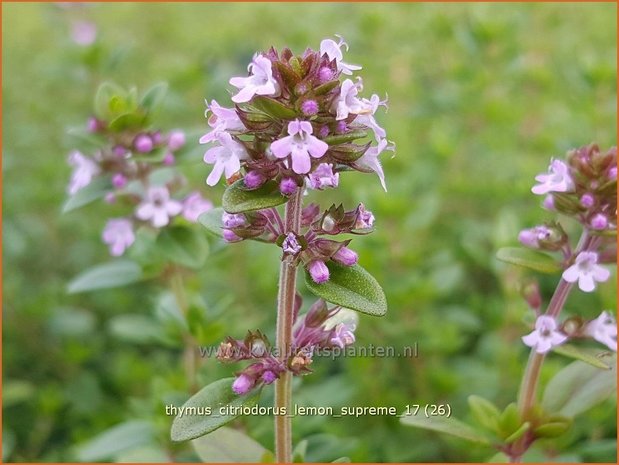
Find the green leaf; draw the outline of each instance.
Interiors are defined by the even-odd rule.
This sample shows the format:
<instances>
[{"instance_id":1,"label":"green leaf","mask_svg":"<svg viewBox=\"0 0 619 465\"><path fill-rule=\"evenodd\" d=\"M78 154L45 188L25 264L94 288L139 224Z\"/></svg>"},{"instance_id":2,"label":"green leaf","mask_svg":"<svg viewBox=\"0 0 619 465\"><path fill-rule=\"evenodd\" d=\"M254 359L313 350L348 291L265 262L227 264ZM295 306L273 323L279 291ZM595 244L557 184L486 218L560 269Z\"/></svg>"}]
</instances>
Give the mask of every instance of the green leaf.
<instances>
[{"instance_id":1,"label":"green leaf","mask_svg":"<svg viewBox=\"0 0 619 465\"><path fill-rule=\"evenodd\" d=\"M610 366L603 361L597 356L587 352L583 350L576 346L569 344L564 344L557 346L553 347L553 352L574 359L579 360L601 369L610 370L612 366Z\"/></svg>"},{"instance_id":2,"label":"green leaf","mask_svg":"<svg viewBox=\"0 0 619 465\"><path fill-rule=\"evenodd\" d=\"M36 391L34 386L30 382L19 380L8 380L4 382L2 401L3 408L9 407L30 399Z\"/></svg>"},{"instance_id":3,"label":"green leaf","mask_svg":"<svg viewBox=\"0 0 619 465\"><path fill-rule=\"evenodd\" d=\"M220 414L220 408L225 406L233 409L236 407L247 406L251 407L257 403L260 396L261 389L255 389L246 394L239 396L232 391L232 384L235 378L225 378L209 384L193 396L182 406L184 415L175 417L171 431L171 440L176 441L184 441L198 438L214 431L239 416L236 412L230 410L228 414ZM211 415L206 415L203 410L207 407L211 409ZM196 413L185 413L192 411Z\"/></svg>"},{"instance_id":4,"label":"green leaf","mask_svg":"<svg viewBox=\"0 0 619 465\"><path fill-rule=\"evenodd\" d=\"M197 221L206 228L210 232L220 237L224 236L223 235L223 231L222 216L224 211L223 208L217 207L219 208L214 208L200 215Z\"/></svg>"},{"instance_id":5,"label":"green leaf","mask_svg":"<svg viewBox=\"0 0 619 465\"><path fill-rule=\"evenodd\" d=\"M163 102L167 93L168 87L167 83L164 82L156 84L146 91L141 99L140 106L145 109L148 114L152 113L157 111L160 106Z\"/></svg>"},{"instance_id":6,"label":"green leaf","mask_svg":"<svg viewBox=\"0 0 619 465\"><path fill-rule=\"evenodd\" d=\"M71 145L83 145L89 148L99 149L107 144L106 139L102 135L88 131L85 127L80 126L76 127L73 127L68 130L67 133L71 140Z\"/></svg>"},{"instance_id":7,"label":"green leaf","mask_svg":"<svg viewBox=\"0 0 619 465\"><path fill-rule=\"evenodd\" d=\"M259 463L267 450L263 446L245 434L237 430L227 427L222 427L217 430L207 435L191 441L192 446L200 458L202 462L209 463Z\"/></svg>"},{"instance_id":8,"label":"green leaf","mask_svg":"<svg viewBox=\"0 0 619 465\"><path fill-rule=\"evenodd\" d=\"M296 118L297 114L295 110L288 107L276 100L265 96L257 96L252 99L252 105L275 119L283 119L290 120Z\"/></svg>"},{"instance_id":9,"label":"green leaf","mask_svg":"<svg viewBox=\"0 0 619 465\"><path fill-rule=\"evenodd\" d=\"M72 294L100 289L117 287L127 285L138 281L142 279L142 270L138 264L130 260L123 259L117 260L93 267L81 273L68 284L68 292Z\"/></svg>"},{"instance_id":10,"label":"green leaf","mask_svg":"<svg viewBox=\"0 0 619 465\"><path fill-rule=\"evenodd\" d=\"M100 119L105 121L109 119L112 114L112 107L119 98L124 98L126 91L122 88L110 82L104 82L99 87L95 96L94 106L95 116Z\"/></svg>"},{"instance_id":11,"label":"green leaf","mask_svg":"<svg viewBox=\"0 0 619 465\"><path fill-rule=\"evenodd\" d=\"M84 206L104 197L106 193L112 189L111 178L108 176L101 176L95 178L86 186L79 190L66 201L62 209L62 213L66 213Z\"/></svg>"},{"instance_id":12,"label":"green leaf","mask_svg":"<svg viewBox=\"0 0 619 465\"><path fill-rule=\"evenodd\" d=\"M537 427L533 432L534 432L535 437L544 438L548 438L557 437L562 435L568 431L571 426L572 422L571 418L561 417L553 417L552 421L550 421Z\"/></svg>"},{"instance_id":13,"label":"green leaf","mask_svg":"<svg viewBox=\"0 0 619 465\"><path fill-rule=\"evenodd\" d=\"M497 431L500 412L494 404L486 399L475 395L468 396L469 407L474 418L480 426L495 431Z\"/></svg>"},{"instance_id":14,"label":"green leaf","mask_svg":"<svg viewBox=\"0 0 619 465\"><path fill-rule=\"evenodd\" d=\"M506 438L504 439L505 443L510 444L521 438L524 434L526 432L530 429L531 424L528 422L524 422L518 429Z\"/></svg>"},{"instance_id":15,"label":"green leaf","mask_svg":"<svg viewBox=\"0 0 619 465\"><path fill-rule=\"evenodd\" d=\"M117 425L99 435L78 447L77 452L78 461L83 462L93 462L106 460L121 452L152 442L154 435L153 427L148 421L134 420Z\"/></svg>"},{"instance_id":16,"label":"green leaf","mask_svg":"<svg viewBox=\"0 0 619 465\"><path fill-rule=\"evenodd\" d=\"M341 457L331 462L332 463L351 463L351 459L348 457Z\"/></svg>"},{"instance_id":17,"label":"green leaf","mask_svg":"<svg viewBox=\"0 0 619 465\"><path fill-rule=\"evenodd\" d=\"M182 226L175 226L163 230L157 240L157 244L160 250L165 257L172 262L194 269L198 269L203 266L208 255L208 242L202 231Z\"/></svg>"},{"instance_id":18,"label":"green leaf","mask_svg":"<svg viewBox=\"0 0 619 465\"><path fill-rule=\"evenodd\" d=\"M545 273L555 273L561 270L559 263L552 257L543 253L527 249L515 247L506 247L499 249L496 255L497 259L512 264L528 268L537 271Z\"/></svg>"},{"instance_id":19,"label":"green leaf","mask_svg":"<svg viewBox=\"0 0 619 465\"><path fill-rule=\"evenodd\" d=\"M301 440L296 446L293 451L293 462L296 463L304 463L307 450L308 442L307 440Z\"/></svg>"},{"instance_id":20,"label":"green leaf","mask_svg":"<svg viewBox=\"0 0 619 465\"><path fill-rule=\"evenodd\" d=\"M519 431L522 426L522 421L516 403L510 403L504 410L501 414L499 418L498 424L499 428L499 435L504 439L508 438L515 433Z\"/></svg>"},{"instance_id":21,"label":"green leaf","mask_svg":"<svg viewBox=\"0 0 619 465\"><path fill-rule=\"evenodd\" d=\"M324 138L323 141L330 145L336 145L352 141L358 139L363 138L368 136L368 132L364 130L354 130L344 134L335 135L329 136Z\"/></svg>"},{"instance_id":22,"label":"green leaf","mask_svg":"<svg viewBox=\"0 0 619 465\"><path fill-rule=\"evenodd\" d=\"M133 112L121 114L113 119L109 124L109 128L113 131L118 132L128 129L140 128L144 124L146 119L145 115L139 112Z\"/></svg>"},{"instance_id":23,"label":"green leaf","mask_svg":"<svg viewBox=\"0 0 619 465\"><path fill-rule=\"evenodd\" d=\"M608 361L612 364L612 368L602 370L580 361L573 362L557 373L548 383L545 389L542 401L542 407L546 411L560 414L567 417L573 417L589 409L616 394L617 385L616 370L616 357L612 356Z\"/></svg>"},{"instance_id":24,"label":"green leaf","mask_svg":"<svg viewBox=\"0 0 619 465\"><path fill-rule=\"evenodd\" d=\"M483 434L467 424L454 418L449 418L436 416L432 416L428 418L422 415L409 415L401 417L401 422L405 425L426 429L454 436L473 442L481 444L489 444L488 440Z\"/></svg>"},{"instance_id":25,"label":"green leaf","mask_svg":"<svg viewBox=\"0 0 619 465\"><path fill-rule=\"evenodd\" d=\"M249 190L245 188L243 180L239 180L227 187L223 195L222 201L223 209L229 213L240 213L274 207L286 203L289 199L280 193L278 184L274 181L270 181L266 183L258 189Z\"/></svg>"},{"instance_id":26,"label":"green leaf","mask_svg":"<svg viewBox=\"0 0 619 465\"><path fill-rule=\"evenodd\" d=\"M110 333L117 338L129 342L139 344L145 344L163 341L167 338L161 325L151 318L145 315L137 314L122 314L114 317L109 321L108 326Z\"/></svg>"},{"instance_id":27,"label":"green leaf","mask_svg":"<svg viewBox=\"0 0 619 465\"><path fill-rule=\"evenodd\" d=\"M385 315L387 311L387 303L385 295L381 287L372 275L359 265L347 267L333 262L327 262L330 273L330 277L327 282L320 284L315 283L307 270L305 276L305 281L308 288L311 292L327 301L368 315L381 316Z\"/></svg>"}]
</instances>

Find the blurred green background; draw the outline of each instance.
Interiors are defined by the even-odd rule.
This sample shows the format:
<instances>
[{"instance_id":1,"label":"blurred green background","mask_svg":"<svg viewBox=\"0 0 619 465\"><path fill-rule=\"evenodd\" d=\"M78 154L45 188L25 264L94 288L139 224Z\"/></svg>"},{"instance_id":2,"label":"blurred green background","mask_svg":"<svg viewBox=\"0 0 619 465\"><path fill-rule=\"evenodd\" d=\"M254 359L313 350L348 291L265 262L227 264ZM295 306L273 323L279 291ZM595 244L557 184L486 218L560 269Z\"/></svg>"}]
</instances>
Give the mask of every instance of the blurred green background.
<instances>
[{"instance_id":1,"label":"blurred green background","mask_svg":"<svg viewBox=\"0 0 619 465\"><path fill-rule=\"evenodd\" d=\"M321 193L322 205L341 200L351 207L361 200L377 217L377 232L352 241L362 263L384 286L391 311L381 320L361 315L357 343L402 346L418 343L420 357L322 360L295 390L295 402L307 405L387 405L402 411L410 403L449 403L456 417L467 419L466 396L480 394L503 406L515 399L527 352L519 337L530 330L522 321L528 312L516 289L527 273L496 261L495 252L500 246L515 245L519 229L553 218L530 192L534 175L545 170L551 156L562 156L567 149L596 141L605 149L616 144L616 5L612 3L554 4L131 4L93 4L78 9L49 4L6 4L2 4L3 64L3 455L9 461L140 460L196 460L187 445L172 445L167 437L172 418L165 416L163 405L188 397L180 357L182 345L162 346L146 338L115 330L117 318L127 313L153 316L160 291L157 281L81 295L66 295L66 283L82 270L109 259L99 237L107 211L103 202L61 217L60 213L70 172L65 160L73 142L65 136L68 126L83 125L91 112L95 88L105 79L142 88L167 80L171 91L156 124L162 128L206 129L204 98L228 105L229 76L242 75L254 51L288 46L298 53L339 32L351 45L346 61L362 65L366 95L389 93L390 111L378 117L397 146L396 158L383 158L389 192L384 194L376 177L354 173L343 177L339 191ZM211 256L205 269L189 283L207 302L205 341L214 344L227 334L240 338L248 328L260 328L273 337L278 255L274 249L254 242L223 247L211 239ZM403 426L393 417L365 417L358 419L307 417L294 419L295 442L309 439L307 461L328 461L347 454L354 461L484 461L493 451L440 435ZM616 461L616 401L610 401L582 415L565 438L539 446L539 460ZM83 445L111 427L129 421L134 429L129 436L144 438L116 453L88 455ZM592 296L574 292L566 310L592 319L604 308L616 309L614 277ZM236 423L267 448L272 448L271 418L247 418ZM96 43L83 48L70 40L71 23L85 18L99 28ZM223 189L206 189L207 166L199 162L186 170L194 185L217 204ZM207 359L199 373L204 385L237 369ZM555 354L544 365L543 381L569 362ZM540 282L545 298L549 298L558 277L545 275Z\"/></svg>"}]
</instances>

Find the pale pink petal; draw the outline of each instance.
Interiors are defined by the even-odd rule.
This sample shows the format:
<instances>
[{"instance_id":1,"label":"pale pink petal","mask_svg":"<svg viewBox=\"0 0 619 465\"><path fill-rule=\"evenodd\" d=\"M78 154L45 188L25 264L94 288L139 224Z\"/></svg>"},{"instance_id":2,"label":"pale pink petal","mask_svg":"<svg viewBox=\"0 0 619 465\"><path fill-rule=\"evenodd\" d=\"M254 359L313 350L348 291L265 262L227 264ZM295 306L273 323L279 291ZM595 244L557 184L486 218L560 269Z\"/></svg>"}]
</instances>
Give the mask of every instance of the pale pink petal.
<instances>
[{"instance_id":1,"label":"pale pink petal","mask_svg":"<svg viewBox=\"0 0 619 465\"><path fill-rule=\"evenodd\" d=\"M602 282L606 281L610 277L610 273L607 269L600 266L595 266L592 271L593 277L595 281Z\"/></svg>"},{"instance_id":2,"label":"pale pink petal","mask_svg":"<svg viewBox=\"0 0 619 465\"><path fill-rule=\"evenodd\" d=\"M151 218L154 214L154 206L150 203L144 203L140 205L139 205L135 213L136 217L142 220L147 220Z\"/></svg>"},{"instance_id":3,"label":"pale pink petal","mask_svg":"<svg viewBox=\"0 0 619 465\"><path fill-rule=\"evenodd\" d=\"M287 136L283 138L278 140L277 140L272 143L270 147L272 152L275 157L280 158L285 158L291 153L292 149L293 136Z\"/></svg>"},{"instance_id":4,"label":"pale pink petal","mask_svg":"<svg viewBox=\"0 0 619 465\"><path fill-rule=\"evenodd\" d=\"M307 141L307 149L310 154L313 158L319 158L323 156L329 148L328 144L322 141L317 138L312 136L308 136Z\"/></svg>"},{"instance_id":5,"label":"pale pink petal","mask_svg":"<svg viewBox=\"0 0 619 465\"><path fill-rule=\"evenodd\" d=\"M213 168L206 181L209 186L215 186L219 181L224 170L224 164L222 163L216 163Z\"/></svg>"},{"instance_id":6,"label":"pale pink petal","mask_svg":"<svg viewBox=\"0 0 619 465\"><path fill-rule=\"evenodd\" d=\"M595 282L592 275L589 273L583 274L585 273L579 275L578 284L580 289L585 292L592 292L595 288Z\"/></svg>"},{"instance_id":7,"label":"pale pink petal","mask_svg":"<svg viewBox=\"0 0 619 465\"><path fill-rule=\"evenodd\" d=\"M578 280L579 276L579 269L577 265L572 265L563 272L562 277L565 281L572 283L576 282Z\"/></svg>"}]
</instances>

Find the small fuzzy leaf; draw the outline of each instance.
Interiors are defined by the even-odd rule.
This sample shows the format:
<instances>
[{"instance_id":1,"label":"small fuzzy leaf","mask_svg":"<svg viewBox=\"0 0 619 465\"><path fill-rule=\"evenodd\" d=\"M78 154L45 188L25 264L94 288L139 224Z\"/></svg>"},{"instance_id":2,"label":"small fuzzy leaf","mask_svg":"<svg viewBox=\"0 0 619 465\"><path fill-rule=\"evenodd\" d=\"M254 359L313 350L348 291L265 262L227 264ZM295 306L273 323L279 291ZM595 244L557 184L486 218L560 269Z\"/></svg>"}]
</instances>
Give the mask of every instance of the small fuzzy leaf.
<instances>
[{"instance_id":1,"label":"small fuzzy leaf","mask_svg":"<svg viewBox=\"0 0 619 465\"><path fill-rule=\"evenodd\" d=\"M324 137L323 141L330 145L337 145L345 143L354 141L354 140L367 137L368 132L364 130L354 130L344 134L340 134Z\"/></svg>"},{"instance_id":2,"label":"small fuzzy leaf","mask_svg":"<svg viewBox=\"0 0 619 465\"><path fill-rule=\"evenodd\" d=\"M194 269L200 269L204 264L208 255L208 242L202 231L182 226L176 226L164 229L157 239L157 245L164 257L173 262Z\"/></svg>"},{"instance_id":3,"label":"small fuzzy leaf","mask_svg":"<svg viewBox=\"0 0 619 465\"><path fill-rule=\"evenodd\" d=\"M480 426L484 427L491 430L496 431L498 425L498 421L500 416L500 412L494 404L486 399L475 395L468 396L469 407L474 418Z\"/></svg>"},{"instance_id":4,"label":"small fuzzy leaf","mask_svg":"<svg viewBox=\"0 0 619 465\"><path fill-rule=\"evenodd\" d=\"M552 257L543 253L532 250L515 247L506 247L499 249L496 255L497 259L512 264L528 268L537 271L545 273L555 273L561 270L559 263Z\"/></svg>"},{"instance_id":5,"label":"small fuzzy leaf","mask_svg":"<svg viewBox=\"0 0 619 465\"><path fill-rule=\"evenodd\" d=\"M275 119L283 119L290 120L297 117L296 111L286 106L280 102L271 98L263 96L256 96L251 101L252 105Z\"/></svg>"},{"instance_id":6,"label":"small fuzzy leaf","mask_svg":"<svg viewBox=\"0 0 619 465\"><path fill-rule=\"evenodd\" d=\"M138 264L130 260L122 259L95 266L83 272L73 279L68 285L68 292L72 294L107 288L119 287L139 281L143 278L142 270Z\"/></svg>"},{"instance_id":7,"label":"small fuzzy leaf","mask_svg":"<svg viewBox=\"0 0 619 465\"><path fill-rule=\"evenodd\" d=\"M322 95L328 93L339 85L340 85L340 81L338 80L333 80L325 83L315 88L314 87L313 93L316 95Z\"/></svg>"},{"instance_id":8,"label":"small fuzzy leaf","mask_svg":"<svg viewBox=\"0 0 619 465\"><path fill-rule=\"evenodd\" d=\"M401 417L401 422L405 425L426 429L454 436L473 442L483 444L489 444L488 440L483 434L467 424L454 418L450 418L433 416L427 418L422 415L410 415Z\"/></svg>"},{"instance_id":9,"label":"small fuzzy leaf","mask_svg":"<svg viewBox=\"0 0 619 465\"><path fill-rule=\"evenodd\" d=\"M229 213L240 213L274 207L286 203L289 199L280 193L278 184L274 181L270 181L266 183L258 189L249 190L245 188L243 180L238 180L227 188L223 196L222 201L223 209Z\"/></svg>"},{"instance_id":10,"label":"small fuzzy leaf","mask_svg":"<svg viewBox=\"0 0 619 465\"><path fill-rule=\"evenodd\" d=\"M188 400L182 407L185 414L174 418L171 431L171 440L176 441L184 441L198 438L214 431L239 416L232 411L236 407L247 406L251 407L257 403L260 396L261 389L255 389L246 394L239 396L232 391L232 384L235 378L224 378L206 386ZM231 407L230 414L220 411L221 407ZM204 414L203 409L211 408L211 415ZM194 415L190 413L194 408L198 409Z\"/></svg>"},{"instance_id":11,"label":"small fuzzy leaf","mask_svg":"<svg viewBox=\"0 0 619 465\"><path fill-rule=\"evenodd\" d=\"M223 226L222 221L223 208L217 207L219 208L214 208L200 215L197 221L206 228L209 232L214 234L218 236L218 237L222 237Z\"/></svg>"},{"instance_id":12,"label":"small fuzzy leaf","mask_svg":"<svg viewBox=\"0 0 619 465\"><path fill-rule=\"evenodd\" d=\"M104 197L106 193L110 191L112 188L111 180L109 176L103 176L92 179L91 183L79 190L65 202L62 209L62 213L66 213L82 207Z\"/></svg>"},{"instance_id":13,"label":"small fuzzy leaf","mask_svg":"<svg viewBox=\"0 0 619 465\"><path fill-rule=\"evenodd\" d=\"M167 92L168 87L167 83L158 83L153 86L145 92L141 100L140 105L142 107L149 113L155 112L157 110L164 100Z\"/></svg>"},{"instance_id":14,"label":"small fuzzy leaf","mask_svg":"<svg viewBox=\"0 0 619 465\"><path fill-rule=\"evenodd\" d=\"M260 462L266 451L264 447L253 439L240 431L227 427L222 427L217 430L209 434L191 441L192 446L200 458L203 463L256 463Z\"/></svg>"},{"instance_id":15,"label":"small fuzzy leaf","mask_svg":"<svg viewBox=\"0 0 619 465\"><path fill-rule=\"evenodd\" d=\"M548 383L545 389L542 401L542 407L546 411L560 414L567 417L573 417L600 403L616 394L617 379L616 374L616 357L609 357L608 362L612 363L611 369L599 369L580 361L573 362L557 373Z\"/></svg>"},{"instance_id":16,"label":"small fuzzy leaf","mask_svg":"<svg viewBox=\"0 0 619 465\"><path fill-rule=\"evenodd\" d=\"M385 295L381 287L372 275L359 265L347 267L333 262L328 262L327 267L329 268L330 276L327 282L320 284L315 283L307 270L305 276L305 282L310 291L329 302L366 314L376 316L384 316L387 311L387 303Z\"/></svg>"},{"instance_id":17,"label":"small fuzzy leaf","mask_svg":"<svg viewBox=\"0 0 619 465\"><path fill-rule=\"evenodd\" d=\"M598 357L583 350L576 346L569 344L563 344L552 348L552 351L558 354L574 359L582 361L600 369L609 370L611 369L611 366L607 364Z\"/></svg>"}]
</instances>

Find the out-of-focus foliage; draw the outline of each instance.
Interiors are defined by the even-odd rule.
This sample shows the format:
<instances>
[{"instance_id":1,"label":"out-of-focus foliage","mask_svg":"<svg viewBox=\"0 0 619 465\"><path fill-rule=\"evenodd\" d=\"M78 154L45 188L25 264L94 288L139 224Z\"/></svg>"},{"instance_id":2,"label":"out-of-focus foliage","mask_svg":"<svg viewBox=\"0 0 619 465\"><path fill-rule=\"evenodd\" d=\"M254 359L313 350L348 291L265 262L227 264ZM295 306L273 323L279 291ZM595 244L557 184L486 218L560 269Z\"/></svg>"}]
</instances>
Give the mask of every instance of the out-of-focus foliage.
<instances>
[{"instance_id":1,"label":"out-of-focus foliage","mask_svg":"<svg viewBox=\"0 0 619 465\"><path fill-rule=\"evenodd\" d=\"M351 45L346 61L363 65L366 86L389 93L390 110L380 121L397 145L397 157L383 159L389 192L384 194L377 180L346 175L332 202L372 204L377 232L354 244L363 265L384 286L390 310L382 320L361 315L356 344L393 345L398 351L418 343L418 358L346 358L318 361L312 374L295 388L295 402L302 406L395 406L401 413L407 404L449 403L456 417L466 417L468 395L481 395L503 408L514 400L528 351L519 340L531 318L517 288L527 273L495 260L496 249L515 244L518 230L550 218L530 192L534 175L545 170L550 157L595 140L604 148L616 144L616 4L610 4L205 4L98 4L77 9L37 3L3 5L3 452L9 461L137 460L142 461L198 460L192 447L170 443L166 404L181 405L190 395L181 360L183 345L160 329L178 325L170 296L160 291L162 283L149 281L122 288L69 296L65 286L78 273L107 259L107 248L99 241L107 207L103 203L61 216L69 172L65 156L78 142L65 136L68 127L86 123L96 87L105 80L146 88L159 81L168 81L170 93L157 119L163 128L205 129L203 98L227 101L229 75L241 75L255 49L288 46L297 52L339 32ZM224 247L213 238L207 266L187 283L204 299L190 315L190 330L201 344L214 345L226 334L241 338L249 327L274 334L278 258L270 248L254 242ZM295 443L307 438L306 462L349 456L353 461L473 461L489 459L488 449L434 433L405 427L394 417L336 418L311 416L294 418ZM578 417L567 436L536 446L528 460L616 461L616 408L610 401ZM565 312L593 319L601 310L616 308L615 276L592 295L574 292ZM248 417L238 421L265 448L272 449L272 420L264 417ZM82 47L70 41L70 23L86 18L96 24L99 36L93 45ZM223 189L206 189L207 166L199 162L185 170L196 187L217 204ZM231 369L207 358L199 371L200 386L231 374ZM544 366L543 385L569 361L553 353ZM545 275L539 284L548 299L559 276ZM268 406L273 392L265 390L261 403Z\"/></svg>"}]
</instances>

